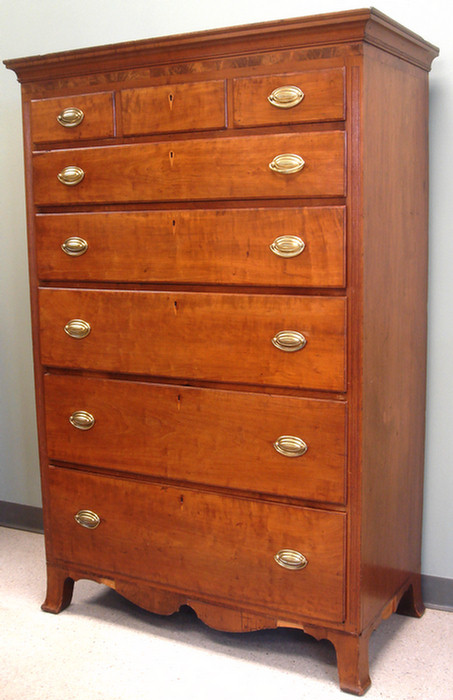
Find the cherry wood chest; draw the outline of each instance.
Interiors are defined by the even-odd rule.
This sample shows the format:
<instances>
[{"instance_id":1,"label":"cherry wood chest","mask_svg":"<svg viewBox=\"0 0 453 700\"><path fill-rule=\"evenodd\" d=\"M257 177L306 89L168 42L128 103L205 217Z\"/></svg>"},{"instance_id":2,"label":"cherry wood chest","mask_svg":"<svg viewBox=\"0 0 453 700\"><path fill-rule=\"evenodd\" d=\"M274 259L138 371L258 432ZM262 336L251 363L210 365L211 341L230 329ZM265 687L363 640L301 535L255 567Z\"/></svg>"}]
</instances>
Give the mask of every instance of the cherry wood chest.
<instances>
[{"instance_id":1,"label":"cherry wood chest","mask_svg":"<svg viewBox=\"0 0 453 700\"><path fill-rule=\"evenodd\" d=\"M167 615L188 603L207 624L221 630L240 631L289 626L331 641L336 648L341 688L361 695L369 685L368 640L373 629L394 611L421 616L420 567L426 327L428 71L437 49L375 10L353 11L6 61L22 83L34 347L49 591L42 609L56 613L70 604L73 582L83 577L106 584L144 608Z\"/></svg>"}]
</instances>

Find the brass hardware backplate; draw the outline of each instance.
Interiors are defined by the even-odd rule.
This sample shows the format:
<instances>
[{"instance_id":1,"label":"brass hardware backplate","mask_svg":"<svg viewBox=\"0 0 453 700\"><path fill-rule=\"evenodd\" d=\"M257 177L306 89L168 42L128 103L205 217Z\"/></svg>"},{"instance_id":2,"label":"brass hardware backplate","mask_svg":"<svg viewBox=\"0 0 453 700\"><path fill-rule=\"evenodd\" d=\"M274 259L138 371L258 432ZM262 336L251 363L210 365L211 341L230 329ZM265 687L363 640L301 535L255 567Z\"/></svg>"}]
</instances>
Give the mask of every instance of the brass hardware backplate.
<instances>
[{"instance_id":1,"label":"brass hardware backplate","mask_svg":"<svg viewBox=\"0 0 453 700\"><path fill-rule=\"evenodd\" d=\"M302 570L307 566L308 562L307 558L301 553L295 550L289 549L281 549L274 557L274 561L282 567L289 570Z\"/></svg>"},{"instance_id":2,"label":"brass hardware backplate","mask_svg":"<svg viewBox=\"0 0 453 700\"><path fill-rule=\"evenodd\" d=\"M82 410L78 410L73 412L69 418L69 422L76 428L80 430L85 431L90 429L94 426L95 422L94 416L90 413L86 411Z\"/></svg>"},{"instance_id":3,"label":"brass hardware backplate","mask_svg":"<svg viewBox=\"0 0 453 700\"><path fill-rule=\"evenodd\" d=\"M304 94L299 87L291 85L277 87L268 97L268 100L272 105L281 109L288 109L296 106L304 99Z\"/></svg>"},{"instance_id":4,"label":"brass hardware backplate","mask_svg":"<svg viewBox=\"0 0 453 700\"><path fill-rule=\"evenodd\" d=\"M288 435L281 435L273 444L273 446L277 452L287 457L299 457L305 454L308 448L307 444L299 437Z\"/></svg>"},{"instance_id":5,"label":"brass hardware backplate","mask_svg":"<svg viewBox=\"0 0 453 700\"><path fill-rule=\"evenodd\" d=\"M95 512L88 510L83 509L78 511L74 516L74 518L79 525L88 529L95 529L99 526L101 521L99 516Z\"/></svg>"},{"instance_id":6,"label":"brass hardware backplate","mask_svg":"<svg viewBox=\"0 0 453 700\"><path fill-rule=\"evenodd\" d=\"M84 112L80 109L76 107L68 107L63 109L57 117L57 120L60 125L67 128L72 128L79 125L83 121L84 117Z\"/></svg>"},{"instance_id":7,"label":"brass hardware backplate","mask_svg":"<svg viewBox=\"0 0 453 700\"><path fill-rule=\"evenodd\" d=\"M89 335L91 331L91 327L89 323L81 319L72 319L65 325L64 330L70 337L77 339L82 339Z\"/></svg>"},{"instance_id":8,"label":"brass hardware backplate","mask_svg":"<svg viewBox=\"0 0 453 700\"><path fill-rule=\"evenodd\" d=\"M57 177L59 181L63 184L67 186L74 186L80 183L84 178L85 174L82 168L78 166L72 165L70 166L66 166L62 171L58 173Z\"/></svg>"},{"instance_id":9,"label":"brass hardware backplate","mask_svg":"<svg viewBox=\"0 0 453 700\"><path fill-rule=\"evenodd\" d=\"M286 235L277 237L269 247L272 252L276 255L283 258L292 258L301 254L305 247L305 243L299 236L291 235Z\"/></svg>"},{"instance_id":10,"label":"brass hardware backplate","mask_svg":"<svg viewBox=\"0 0 453 700\"><path fill-rule=\"evenodd\" d=\"M285 352L294 352L303 349L305 346L307 341L303 334L297 331L287 330L281 330L272 339L272 344L277 348Z\"/></svg>"},{"instance_id":11,"label":"brass hardware backplate","mask_svg":"<svg viewBox=\"0 0 453 700\"><path fill-rule=\"evenodd\" d=\"M277 173L288 175L296 173L302 170L305 164L305 163L302 157L296 154L286 153L276 155L269 165L270 169Z\"/></svg>"},{"instance_id":12,"label":"brass hardware backplate","mask_svg":"<svg viewBox=\"0 0 453 700\"><path fill-rule=\"evenodd\" d=\"M73 257L77 257L82 255L86 252L88 248L88 244L86 240L80 237L73 236L68 238L67 238L61 246L61 249L69 256Z\"/></svg>"}]
</instances>

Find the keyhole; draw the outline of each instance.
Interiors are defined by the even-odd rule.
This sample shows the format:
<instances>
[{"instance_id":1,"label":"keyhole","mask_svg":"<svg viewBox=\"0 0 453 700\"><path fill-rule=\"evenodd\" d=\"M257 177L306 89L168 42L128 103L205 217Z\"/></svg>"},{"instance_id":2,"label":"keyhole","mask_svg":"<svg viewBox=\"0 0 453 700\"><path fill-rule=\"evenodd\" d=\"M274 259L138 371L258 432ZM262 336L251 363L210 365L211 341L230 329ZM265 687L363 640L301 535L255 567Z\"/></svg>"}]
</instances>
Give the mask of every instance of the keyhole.
<instances>
[{"instance_id":1,"label":"keyhole","mask_svg":"<svg viewBox=\"0 0 453 700\"><path fill-rule=\"evenodd\" d=\"M172 110L173 106L173 95L171 92L168 96L170 110Z\"/></svg>"},{"instance_id":2,"label":"keyhole","mask_svg":"<svg viewBox=\"0 0 453 700\"><path fill-rule=\"evenodd\" d=\"M171 151L169 153L169 158L171 166L173 166L174 158L174 153L175 152Z\"/></svg>"}]
</instances>

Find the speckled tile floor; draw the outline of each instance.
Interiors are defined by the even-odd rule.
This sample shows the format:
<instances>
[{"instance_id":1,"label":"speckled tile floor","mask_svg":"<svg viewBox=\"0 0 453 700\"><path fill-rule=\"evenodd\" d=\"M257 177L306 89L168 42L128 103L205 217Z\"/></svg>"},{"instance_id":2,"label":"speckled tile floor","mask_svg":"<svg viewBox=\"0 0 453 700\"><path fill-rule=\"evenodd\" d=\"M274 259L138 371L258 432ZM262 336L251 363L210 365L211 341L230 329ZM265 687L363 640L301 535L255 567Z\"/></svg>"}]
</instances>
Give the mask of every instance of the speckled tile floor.
<instances>
[{"instance_id":1,"label":"speckled tile floor","mask_svg":"<svg viewBox=\"0 0 453 700\"><path fill-rule=\"evenodd\" d=\"M227 634L208 629L188 607L169 617L153 615L136 607L105 587L86 581L77 582L72 605L60 615L45 614L40 610L45 588L43 536L0 527L0 697L4 700L187 700L231 700L281 698L320 700L352 697L340 692L337 685L335 651L328 641L318 642L297 630L282 629L243 634ZM367 699L404 700L453 700L453 613L428 610L421 620L394 615L372 635L370 646L371 689L366 694Z\"/></svg>"}]
</instances>

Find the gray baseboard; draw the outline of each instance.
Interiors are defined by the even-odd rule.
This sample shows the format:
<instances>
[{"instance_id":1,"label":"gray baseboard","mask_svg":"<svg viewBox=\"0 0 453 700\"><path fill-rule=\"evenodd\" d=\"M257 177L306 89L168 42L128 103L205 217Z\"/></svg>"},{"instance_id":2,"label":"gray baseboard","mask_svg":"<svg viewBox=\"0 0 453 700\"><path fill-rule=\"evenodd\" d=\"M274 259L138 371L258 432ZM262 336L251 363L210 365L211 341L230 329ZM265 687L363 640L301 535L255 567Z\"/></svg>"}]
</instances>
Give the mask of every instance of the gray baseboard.
<instances>
[{"instance_id":1,"label":"gray baseboard","mask_svg":"<svg viewBox=\"0 0 453 700\"><path fill-rule=\"evenodd\" d=\"M43 520L41 508L2 501L0 501L0 526L8 527L35 532L43 532ZM422 585L423 599L426 607L453 612L453 579L422 575Z\"/></svg>"},{"instance_id":2,"label":"gray baseboard","mask_svg":"<svg viewBox=\"0 0 453 700\"><path fill-rule=\"evenodd\" d=\"M0 526L29 531L43 533L43 519L42 508L36 507L4 501L0 501Z\"/></svg>"},{"instance_id":3,"label":"gray baseboard","mask_svg":"<svg viewBox=\"0 0 453 700\"><path fill-rule=\"evenodd\" d=\"M422 574L422 596L426 607L453 612L453 579L449 579L440 577L430 576Z\"/></svg>"}]
</instances>

